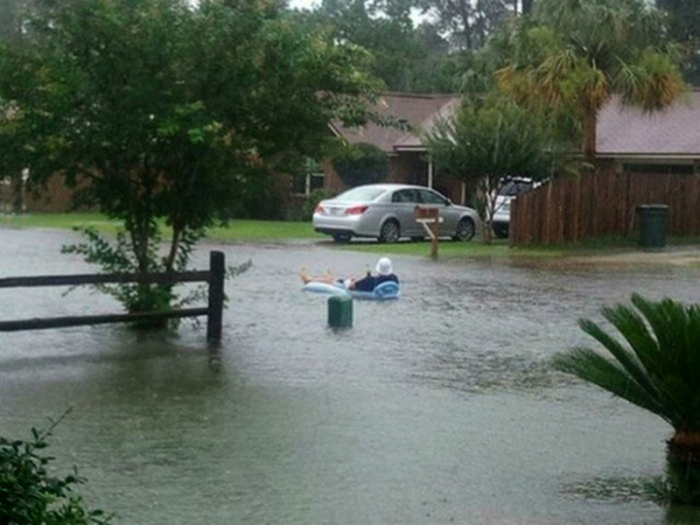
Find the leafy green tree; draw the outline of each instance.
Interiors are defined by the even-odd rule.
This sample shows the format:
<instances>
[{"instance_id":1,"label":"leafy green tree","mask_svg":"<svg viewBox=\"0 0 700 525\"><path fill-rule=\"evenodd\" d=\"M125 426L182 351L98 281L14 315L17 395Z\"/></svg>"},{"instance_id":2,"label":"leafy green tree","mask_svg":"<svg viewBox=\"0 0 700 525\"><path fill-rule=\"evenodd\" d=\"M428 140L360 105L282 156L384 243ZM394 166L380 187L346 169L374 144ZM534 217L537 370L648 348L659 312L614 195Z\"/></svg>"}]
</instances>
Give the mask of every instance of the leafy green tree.
<instances>
[{"instance_id":1,"label":"leafy green tree","mask_svg":"<svg viewBox=\"0 0 700 525\"><path fill-rule=\"evenodd\" d=\"M553 364L556 369L572 374L662 418L673 427L673 434L667 445L668 481L673 501L700 506L700 368L700 305L685 306L670 299L654 302L635 294L631 298L632 306L620 305L601 309L603 316L621 336L621 341L592 320L580 320L581 329L601 345L603 352L580 346L557 356Z\"/></svg>"},{"instance_id":2,"label":"leafy green tree","mask_svg":"<svg viewBox=\"0 0 700 525\"><path fill-rule=\"evenodd\" d=\"M517 1L514 5L512 0L419 0L418 4L424 13L432 13L435 19L434 23L439 33L445 35L454 50L465 51L476 51L485 45L490 35L499 27L503 25L517 7Z\"/></svg>"},{"instance_id":3,"label":"leafy green tree","mask_svg":"<svg viewBox=\"0 0 700 525\"><path fill-rule=\"evenodd\" d=\"M538 107L554 108L573 116L582 131L584 156L592 163L596 150L596 129L598 110L615 94L619 94L623 103L639 107L646 111L660 110L670 104L686 89L678 67L678 57L673 48L664 41L665 30L660 12L643 0L539 0L535 5L533 18L524 17L518 20L506 39L498 39L503 55L503 65L495 75L501 89L519 101Z\"/></svg>"},{"instance_id":4,"label":"leafy green tree","mask_svg":"<svg viewBox=\"0 0 700 525\"><path fill-rule=\"evenodd\" d=\"M456 88L455 64L459 57L449 55L449 45L433 24L425 23L416 28L410 13L416 3L412 0L387 0L381 1L359 0L323 0L319 8L305 15L305 21L311 27L323 27L328 29L335 38L361 46L371 53L373 58L372 73L383 80L388 91L413 92L453 92Z\"/></svg>"},{"instance_id":5,"label":"leafy green tree","mask_svg":"<svg viewBox=\"0 0 700 525\"><path fill-rule=\"evenodd\" d=\"M426 148L438 171L464 181L475 195L477 209L481 210L484 227L484 238L488 244L492 239L492 221L496 208L496 197L503 178L511 176L527 177L537 180L548 177L557 158L557 134L544 114L533 112L517 105L507 98L493 95L485 100L477 99L467 99L455 116L438 122L433 131L424 138Z\"/></svg>"},{"instance_id":6,"label":"leafy green tree","mask_svg":"<svg viewBox=\"0 0 700 525\"><path fill-rule=\"evenodd\" d=\"M27 152L24 147L31 132L31 127L27 126L16 106L0 99L0 149L3 153L0 157L0 179L5 178L10 182L12 206L13 212L18 213L22 211L24 200L24 189L23 170L27 165ZM24 37L23 24L26 19L23 14L29 6L33 6L36 2L32 0L0 0L0 48L10 45L15 46L23 45Z\"/></svg>"},{"instance_id":7,"label":"leafy green tree","mask_svg":"<svg viewBox=\"0 0 700 525\"><path fill-rule=\"evenodd\" d=\"M17 108L34 137L26 143L33 178L46 177L60 170L69 183L82 183L82 197L112 218L122 220L127 234L115 245L108 245L93 236L75 249L110 272L116 268L144 273L185 269L194 244L214 222L229 215L242 203L250 181L273 171L282 171L300 158L321 155L328 140L327 122L337 118L348 124L363 123L368 116L366 102L372 102L377 85L367 74L368 54L356 46L335 43L327 33L305 31L280 14L277 4L258 0L203 0L195 7L185 0L69 0L49 3L49 9L36 14L28 28L31 46L6 46L0 54L0 101ZM170 287L162 285L137 285L137 299L127 303L131 311L166 308L173 297ZM169 237L165 254L160 253L160 220L166 224Z\"/></svg>"}]
</instances>

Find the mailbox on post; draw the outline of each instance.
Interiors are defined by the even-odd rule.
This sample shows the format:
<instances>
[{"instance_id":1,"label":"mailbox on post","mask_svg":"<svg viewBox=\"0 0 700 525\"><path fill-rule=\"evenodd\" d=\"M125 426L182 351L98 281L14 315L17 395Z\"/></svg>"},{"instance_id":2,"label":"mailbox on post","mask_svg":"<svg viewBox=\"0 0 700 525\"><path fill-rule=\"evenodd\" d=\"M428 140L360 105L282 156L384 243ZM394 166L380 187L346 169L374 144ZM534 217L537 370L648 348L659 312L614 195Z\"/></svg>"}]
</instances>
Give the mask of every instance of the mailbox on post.
<instances>
[{"instance_id":1,"label":"mailbox on post","mask_svg":"<svg viewBox=\"0 0 700 525\"><path fill-rule=\"evenodd\" d=\"M415 207L415 214L416 222L422 224L431 240L431 256L436 259L438 258L439 238L439 225L443 220L439 213L439 208L435 207L427 207L419 205Z\"/></svg>"}]
</instances>

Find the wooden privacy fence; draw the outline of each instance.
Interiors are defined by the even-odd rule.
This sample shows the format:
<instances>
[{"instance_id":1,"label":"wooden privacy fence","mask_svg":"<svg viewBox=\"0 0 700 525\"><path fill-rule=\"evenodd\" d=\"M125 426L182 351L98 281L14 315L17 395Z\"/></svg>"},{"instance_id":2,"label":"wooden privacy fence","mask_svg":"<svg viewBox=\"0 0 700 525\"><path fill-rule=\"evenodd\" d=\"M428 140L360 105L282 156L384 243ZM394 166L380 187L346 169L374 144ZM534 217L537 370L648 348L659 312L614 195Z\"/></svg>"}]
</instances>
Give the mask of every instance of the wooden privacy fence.
<instances>
[{"instance_id":1,"label":"wooden privacy fence","mask_svg":"<svg viewBox=\"0 0 700 525\"><path fill-rule=\"evenodd\" d=\"M609 169L594 173L573 177L556 178L528 193L519 196L511 202L510 241L512 246L523 246L531 244L543 245L581 241L588 238L610 235L630 235L638 228L637 207L646 204L663 204L669 207L667 231L670 235L699 235L700 229L700 175L686 174L615 172Z\"/></svg>"},{"instance_id":2,"label":"wooden privacy fence","mask_svg":"<svg viewBox=\"0 0 700 525\"><path fill-rule=\"evenodd\" d=\"M225 259L223 252L213 250L210 254L210 270L173 273L143 274L87 274L0 278L0 288L86 285L122 283L150 283L171 284L189 282L208 282L208 307L182 309L163 312L153 312L45 318L38 318L10 321L0 321L0 332L43 329L108 323L153 321L174 318L207 316L207 340L217 342L221 340L224 297Z\"/></svg>"}]
</instances>

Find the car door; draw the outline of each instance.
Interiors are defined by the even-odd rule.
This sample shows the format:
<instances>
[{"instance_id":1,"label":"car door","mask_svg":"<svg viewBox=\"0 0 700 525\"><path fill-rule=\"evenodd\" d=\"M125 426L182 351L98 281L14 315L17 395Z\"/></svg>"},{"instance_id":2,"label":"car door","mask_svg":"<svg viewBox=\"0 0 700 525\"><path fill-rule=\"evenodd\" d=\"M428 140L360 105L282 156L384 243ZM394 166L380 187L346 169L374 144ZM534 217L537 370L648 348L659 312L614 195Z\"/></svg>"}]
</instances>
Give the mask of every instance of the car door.
<instances>
[{"instance_id":1,"label":"car door","mask_svg":"<svg viewBox=\"0 0 700 525\"><path fill-rule=\"evenodd\" d=\"M455 214L451 212L450 207L451 205L448 199L431 189L421 189L419 192L421 206L432 208L437 208L442 221L440 224L440 229L441 235L452 234L456 227L457 218Z\"/></svg>"},{"instance_id":2,"label":"car door","mask_svg":"<svg viewBox=\"0 0 700 525\"><path fill-rule=\"evenodd\" d=\"M407 188L396 190L392 196L392 207L396 216L400 223L401 235L411 237L423 234L417 230L420 225L415 222L415 207L417 206L419 197L416 190L411 188Z\"/></svg>"}]
</instances>

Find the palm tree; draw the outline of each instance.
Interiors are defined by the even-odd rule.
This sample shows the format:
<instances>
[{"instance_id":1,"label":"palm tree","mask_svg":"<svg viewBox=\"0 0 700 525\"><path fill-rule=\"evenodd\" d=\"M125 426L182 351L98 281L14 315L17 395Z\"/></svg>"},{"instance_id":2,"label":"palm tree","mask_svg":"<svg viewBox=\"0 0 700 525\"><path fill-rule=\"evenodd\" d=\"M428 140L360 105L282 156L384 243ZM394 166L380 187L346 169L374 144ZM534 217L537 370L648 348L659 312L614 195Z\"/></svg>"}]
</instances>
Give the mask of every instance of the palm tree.
<instances>
[{"instance_id":1,"label":"palm tree","mask_svg":"<svg viewBox=\"0 0 700 525\"><path fill-rule=\"evenodd\" d=\"M610 322L623 338L623 342L610 335L592 320L580 320L581 329L603 346L609 355L605 355L588 348L578 347L556 356L553 363L556 369L577 376L661 417L673 427L673 435L667 443L668 482L672 500L688 504L700 505L700 305L685 306L670 299L654 302L633 294L631 300L633 307L625 305L602 308L602 315Z\"/></svg>"},{"instance_id":2,"label":"palm tree","mask_svg":"<svg viewBox=\"0 0 700 525\"><path fill-rule=\"evenodd\" d=\"M583 135L583 150L586 160L594 161L596 149L596 129L598 110L615 94L621 95L622 102L649 111L659 110L669 105L686 89L678 67L678 56L672 47L663 43L665 33L661 13L644 0L538 0L532 17L521 17L515 21L514 31L505 39L497 40L501 46L510 47L508 56L494 76L499 87L518 101L559 110L572 116Z\"/></svg>"}]
</instances>

